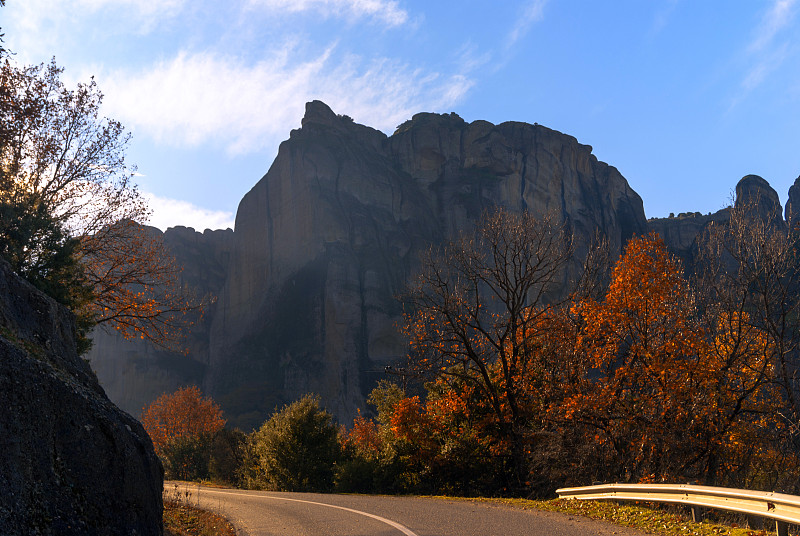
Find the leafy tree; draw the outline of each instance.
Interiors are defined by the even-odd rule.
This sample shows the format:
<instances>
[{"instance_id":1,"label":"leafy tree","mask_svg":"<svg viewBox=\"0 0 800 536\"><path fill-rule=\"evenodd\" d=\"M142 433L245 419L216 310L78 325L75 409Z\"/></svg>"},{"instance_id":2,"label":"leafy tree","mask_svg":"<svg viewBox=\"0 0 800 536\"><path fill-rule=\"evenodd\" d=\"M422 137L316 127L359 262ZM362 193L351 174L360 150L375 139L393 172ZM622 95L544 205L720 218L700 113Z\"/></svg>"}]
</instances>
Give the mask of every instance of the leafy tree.
<instances>
[{"instance_id":1,"label":"leafy tree","mask_svg":"<svg viewBox=\"0 0 800 536\"><path fill-rule=\"evenodd\" d=\"M153 441L156 453L163 459L168 476L188 480L207 477L208 473L209 449L214 436L224 427L225 421L218 405L210 398L203 397L199 388L194 386L179 389L173 393L162 395L142 411L141 422Z\"/></svg>"},{"instance_id":2,"label":"leafy tree","mask_svg":"<svg viewBox=\"0 0 800 536\"><path fill-rule=\"evenodd\" d=\"M701 402L692 395L702 390L703 366L700 349L703 342L691 293L678 261L668 254L662 241L653 235L630 240L621 259L614 269L608 293L602 302L586 301L574 305L585 326L576 344L588 358L587 376L572 387L573 395L566 402L567 415L595 429L595 440L606 445L615 456L607 462L625 470L624 478L637 480L670 470L663 466L673 463L669 456L675 446L674 434L690 433L689 426Z\"/></svg>"},{"instance_id":3,"label":"leafy tree","mask_svg":"<svg viewBox=\"0 0 800 536\"><path fill-rule=\"evenodd\" d=\"M248 487L262 489L289 491L329 491L333 488L335 465L342 458L337 429L330 414L321 408L317 397L308 395L286 406L274 415L248 437L243 480Z\"/></svg>"},{"instance_id":4,"label":"leafy tree","mask_svg":"<svg viewBox=\"0 0 800 536\"><path fill-rule=\"evenodd\" d=\"M701 310L678 261L668 253L662 240L653 234L631 239L613 272L609 290L601 302L585 300L573 306L584 323L575 344L588 361L577 381L564 383L570 393L560 408L570 426L578 426L605 453L606 478L638 481L645 480L671 481L689 478L715 483L719 461L728 460L726 470L746 471L750 468L752 448L768 451L770 430L774 428L774 398L765 379L772 373L767 357L771 345L766 333L747 325L747 314L721 311L707 305Z\"/></svg>"},{"instance_id":5,"label":"leafy tree","mask_svg":"<svg viewBox=\"0 0 800 536\"><path fill-rule=\"evenodd\" d=\"M176 347L186 313L199 309L202 304L180 287L180 270L161 242L133 222L144 222L150 213L132 181L134 170L126 165L124 155L130 136L118 122L100 117L101 94L93 80L69 90L60 79L62 70L54 64L19 67L6 59L0 67L0 117L2 124L0 140L0 253L19 274L77 312L84 334L94 322L119 329L125 337L137 335L167 347Z\"/></svg>"},{"instance_id":6,"label":"leafy tree","mask_svg":"<svg viewBox=\"0 0 800 536\"><path fill-rule=\"evenodd\" d=\"M415 396L401 400L395 406L390 425L401 459L411 474L417 475L416 492L441 492L458 495L476 495L517 493L518 489L509 489L506 477L507 461L514 453L510 439L497 432L497 422L490 405L474 385L449 376L441 376L426 385L427 396L424 404Z\"/></svg>"},{"instance_id":7,"label":"leafy tree","mask_svg":"<svg viewBox=\"0 0 800 536\"><path fill-rule=\"evenodd\" d=\"M411 342L410 359L417 369L437 375L455 378L475 391L475 398L485 403L493 417L496 435L510 447L509 486L522 487L526 479L526 443L530 434L529 392L523 379L527 370L534 366L540 353L531 345L534 332L547 331L545 320L550 314L554 297L558 293L573 251L571 235L550 216L539 220L526 212L521 214L500 210L485 216L473 235L466 235L440 250L431 250L423 257L421 273L412 284L407 299L410 311L406 317L405 330Z\"/></svg>"},{"instance_id":8,"label":"leafy tree","mask_svg":"<svg viewBox=\"0 0 800 536\"><path fill-rule=\"evenodd\" d=\"M350 429L341 426L339 435L343 458L337 467L335 482L337 490L344 492L382 493L400 493L414 491L413 483L418 480L417 475L412 474L401 443L391 430L391 421L397 404L405 398L405 393L397 384L382 380L369 395L367 402L377 410L377 420L368 418L359 413Z\"/></svg>"},{"instance_id":9,"label":"leafy tree","mask_svg":"<svg viewBox=\"0 0 800 536\"><path fill-rule=\"evenodd\" d=\"M197 297L194 292L183 285L180 277L182 270L157 231L129 220L122 220L82 239L80 249L82 276L91 289L91 297L82 310L98 324L112 327L126 339L140 337L169 350L182 351L180 344L186 328L201 314L207 299Z\"/></svg>"},{"instance_id":10,"label":"leafy tree","mask_svg":"<svg viewBox=\"0 0 800 536\"><path fill-rule=\"evenodd\" d=\"M339 430L339 439L342 452L342 457L336 468L334 477L336 490L340 492L350 493L354 492L365 493L386 492L390 486L385 486L383 477L385 461L391 457L386 452L384 441L377 424L372 419L364 418L359 409L359 415L355 418L350 431L343 426Z\"/></svg>"},{"instance_id":11,"label":"leafy tree","mask_svg":"<svg viewBox=\"0 0 800 536\"><path fill-rule=\"evenodd\" d=\"M214 436L209 449L210 454L208 465L211 478L216 481L236 486L239 485L240 472L244 459L244 445L247 437L245 433L237 429L222 428Z\"/></svg>"},{"instance_id":12,"label":"leafy tree","mask_svg":"<svg viewBox=\"0 0 800 536\"><path fill-rule=\"evenodd\" d=\"M729 222L711 226L700 243L697 283L708 309L715 312L717 318L728 319L724 327L730 341L724 346L731 358L736 358L763 382L770 383L771 414L777 422L768 428L779 453L760 458L773 460L773 468L764 470L773 476L760 485L766 489L784 488L788 491L799 491L798 478L786 469L796 465L800 450L800 230L795 219L791 225L784 224L777 208L758 198L738 200L729 210ZM765 340L755 351L741 340L743 336L757 332L759 340Z\"/></svg>"}]
</instances>

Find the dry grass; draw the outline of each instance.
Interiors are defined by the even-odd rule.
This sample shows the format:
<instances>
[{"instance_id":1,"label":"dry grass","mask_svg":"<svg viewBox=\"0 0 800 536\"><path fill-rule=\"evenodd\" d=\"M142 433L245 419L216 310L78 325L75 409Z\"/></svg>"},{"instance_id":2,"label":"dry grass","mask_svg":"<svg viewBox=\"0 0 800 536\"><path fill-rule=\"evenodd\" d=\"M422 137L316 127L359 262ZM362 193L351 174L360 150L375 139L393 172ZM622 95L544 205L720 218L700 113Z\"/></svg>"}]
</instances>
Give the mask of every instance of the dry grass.
<instances>
[{"instance_id":1,"label":"dry grass","mask_svg":"<svg viewBox=\"0 0 800 536\"><path fill-rule=\"evenodd\" d=\"M163 518L165 532L165 536L236 536L235 530L229 522L219 515L184 504L171 501L165 501Z\"/></svg>"},{"instance_id":2,"label":"dry grass","mask_svg":"<svg viewBox=\"0 0 800 536\"><path fill-rule=\"evenodd\" d=\"M766 536L774 533L774 521L764 520L764 529L748 529L746 520L731 516L724 516L719 520L713 513L709 513L709 519L699 523L694 523L689 513L678 508L662 507L640 503L615 503L611 501L593 501L558 499L546 501L538 501L518 499L474 499L522 508L530 508L585 516L594 519L599 519L634 528L653 534L668 536ZM790 534L798 535L793 529Z\"/></svg>"}]
</instances>

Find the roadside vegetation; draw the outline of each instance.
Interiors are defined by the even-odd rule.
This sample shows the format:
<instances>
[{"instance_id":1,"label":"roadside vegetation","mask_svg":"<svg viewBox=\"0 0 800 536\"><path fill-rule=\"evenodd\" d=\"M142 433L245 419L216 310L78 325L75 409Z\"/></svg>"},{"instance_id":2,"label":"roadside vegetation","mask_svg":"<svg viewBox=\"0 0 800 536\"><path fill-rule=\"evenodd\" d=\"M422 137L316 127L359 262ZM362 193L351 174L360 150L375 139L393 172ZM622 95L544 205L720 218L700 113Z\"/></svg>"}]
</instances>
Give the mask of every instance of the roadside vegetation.
<instances>
[{"instance_id":1,"label":"roadside vegetation","mask_svg":"<svg viewBox=\"0 0 800 536\"><path fill-rule=\"evenodd\" d=\"M686 508L636 502L592 501L557 499L544 501L508 498L506 499L472 499L526 509L530 508L567 514L572 514L610 522L615 524L633 528L652 534L667 536L766 536L774 533L774 525L766 520L751 520L758 528L748 527L748 521L745 517L723 512L706 511L706 518L701 522L694 523ZM800 533L793 530L789 533L795 535Z\"/></svg>"},{"instance_id":2,"label":"roadside vegetation","mask_svg":"<svg viewBox=\"0 0 800 536\"><path fill-rule=\"evenodd\" d=\"M236 532L234 527L223 517L218 514L198 508L197 495L191 489L176 485L164 489L163 494L164 509L163 514L163 523L165 536L235 536Z\"/></svg>"},{"instance_id":3,"label":"roadside vegetation","mask_svg":"<svg viewBox=\"0 0 800 536\"><path fill-rule=\"evenodd\" d=\"M226 520L222 516L184 504L172 502L164 502L164 526L165 536L235 536L236 532L232 525Z\"/></svg>"}]
</instances>

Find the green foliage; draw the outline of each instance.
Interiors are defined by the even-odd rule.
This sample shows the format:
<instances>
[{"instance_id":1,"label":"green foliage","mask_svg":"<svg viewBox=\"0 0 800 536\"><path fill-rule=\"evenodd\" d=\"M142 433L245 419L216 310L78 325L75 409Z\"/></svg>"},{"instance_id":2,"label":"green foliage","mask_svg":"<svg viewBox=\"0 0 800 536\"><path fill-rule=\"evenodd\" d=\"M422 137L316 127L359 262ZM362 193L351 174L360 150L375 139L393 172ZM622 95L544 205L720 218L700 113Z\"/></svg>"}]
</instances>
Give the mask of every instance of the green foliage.
<instances>
[{"instance_id":1,"label":"green foliage","mask_svg":"<svg viewBox=\"0 0 800 536\"><path fill-rule=\"evenodd\" d=\"M27 192L14 192L14 188L6 184L5 175L0 169L0 182L3 192L0 196L0 256L7 260L14 271L43 292L77 313L78 341L78 351L82 354L90 348L90 342L86 335L94 325L91 316L81 313L82 309L92 298L92 289L86 280L79 258L80 241L70 236L63 223L58 221L48 210L45 204L38 202L35 195Z\"/></svg>"},{"instance_id":2,"label":"green foliage","mask_svg":"<svg viewBox=\"0 0 800 536\"><path fill-rule=\"evenodd\" d=\"M389 425L396 403L405 398L405 393L398 384L385 380L381 380L375 388L371 392L367 400L368 403L377 409L377 418L378 422L384 425Z\"/></svg>"},{"instance_id":3,"label":"green foliage","mask_svg":"<svg viewBox=\"0 0 800 536\"><path fill-rule=\"evenodd\" d=\"M244 458L244 447L247 435L240 430L223 428L213 435L203 434L197 436L179 437L171 441L163 448L160 456L164 465L166 477L172 479L193 481L210 479L216 482L237 486L240 484L239 477Z\"/></svg>"},{"instance_id":4,"label":"green foliage","mask_svg":"<svg viewBox=\"0 0 800 536\"><path fill-rule=\"evenodd\" d=\"M338 439L338 432L330 413L321 408L318 397L307 395L299 400L284 407L247 438L245 462L242 474L244 484L251 488L290 491L305 491L324 492L333 490L335 465L341 458L341 450Z\"/></svg>"},{"instance_id":5,"label":"green foliage","mask_svg":"<svg viewBox=\"0 0 800 536\"><path fill-rule=\"evenodd\" d=\"M164 447L161 457L164 465L165 475L168 479L187 480L199 480L209 478L209 457L211 444L207 437L195 437L181 437L174 440Z\"/></svg>"},{"instance_id":6,"label":"green foliage","mask_svg":"<svg viewBox=\"0 0 800 536\"><path fill-rule=\"evenodd\" d=\"M247 436L242 430L222 428L214 437L209 448L209 460L208 464L210 476L214 481L239 486L239 474L243 461L244 447Z\"/></svg>"}]
</instances>

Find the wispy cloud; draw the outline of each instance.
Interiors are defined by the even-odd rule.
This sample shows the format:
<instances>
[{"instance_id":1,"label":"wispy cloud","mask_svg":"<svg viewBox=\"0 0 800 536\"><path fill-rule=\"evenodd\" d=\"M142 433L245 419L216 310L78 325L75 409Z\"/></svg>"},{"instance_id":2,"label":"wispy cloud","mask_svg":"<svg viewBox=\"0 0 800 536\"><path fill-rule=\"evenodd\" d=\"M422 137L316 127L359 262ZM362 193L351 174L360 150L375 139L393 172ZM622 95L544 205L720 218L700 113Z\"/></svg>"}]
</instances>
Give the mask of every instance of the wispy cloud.
<instances>
[{"instance_id":1,"label":"wispy cloud","mask_svg":"<svg viewBox=\"0 0 800 536\"><path fill-rule=\"evenodd\" d=\"M511 30L506 39L506 48L508 49L512 47L521 39L526 35L532 25L542 20L544 16L544 10L547 0L530 0L525 6Z\"/></svg>"},{"instance_id":2,"label":"wispy cloud","mask_svg":"<svg viewBox=\"0 0 800 536\"><path fill-rule=\"evenodd\" d=\"M7 31L7 42L9 49L16 53L21 63L30 63L32 58L46 58L61 54L66 44L75 40L76 33L104 31L118 35L122 31L131 34L147 34L163 22L181 13L188 0L26 0L9 2L2 10L7 22L2 25ZM107 15L107 19L92 19L99 13ZM84 27L88 20L94 23L94 27Z\"/></svg>"},{"instance_id":3,"label":"wispy cloud","mask_svg":"<svg viewBox=\"0 0 800 536\"><path fill-rule=\"evenodd\" d=\"M339 113L350 115L359 121L389 132L398 124L420 110L438 111L450 107L463 98L474 82L463 74L448 75L411 68L407 64L386 59L369 60L353 55L334 59L334 45L309 60L299 61L292 46L288 45L268 59L249 65L238 60L211 53L182 54L157 64L145 72L116 71L97 75L105 94L104 113L119 120L139 133L143 132L165 144L193 146L208 142L222 144L230 154L242 154L272 147L287 136L290 129L298 127L306 101L321 99Z\"/></svg>"},{"instance_id":4,"label":"wispy cloud","mask_svg":"<svg viewBox=\"0 0 800 536\"><path fill-rule=\"evenodd\" d=\"M651 28L648 33L648 38L652 39L660 33L668 24L680 0L666 0L666 2L656 11Z\"/></svg>"},{"instance_id":5,"label":"wispy cloud","mask_svg":"<svg viewBox=\"0 0 800 536\"><path fill-rule=\"evenodd\" d=\"M190 227L200 232L206 229L222 229L234 227L234 214L230 212L206 209L185 201L160 197L148 192L142 192L142 196L146 199L152 212L148 224L164 231L168 228L180 225Z\"/></svg>"},{"instance_id":6,"label":"wispy cloud","mask_svg":"<svg viewBox=\"0 0 800 536\"><path fill-rule=\"evenodd\" d=\"M389 26L399 26L410 20L407 12L399 7L398 2L393 0L249 0L248 4L250 8L260 7L275 11L292 13L309 12L314 12L325 17L337 17L349 19L356 19L367 18L381 22Z\"/></svg>"},{"instance_id":7,"label":"wispy cloud","mask_svg":"<svg viewBox=\"0 0 800 536\"><path fill-rule=\"evenodd\" d=\"M788 43L784 43L774 48L763 52L751 66L741 84L744 90L748 92L753 90L762 84L769 74L775 71L781 66L788 55L789 48Z\"/></svg>"},{"instance_id":8,"label":"wispy cloud","mask_svg":"<svg viewBox=\"0 0 800 536\"><path fill-rule=\"evenodd\" d=\"M766 13L756 31L756 35L747 49L751 52L759 52L770 47L777 35L785 28L789 27L795 14L795 7L798 0L774 0L770 8Z\"/></svg>"},{"instance_id":9,"label":"wispy cloud","mask_svg":"<svg viewBox=\"0 0 800 536\"><path fill-rule=\"evenodd\" d=\"M771 73L777 70L782 66L790 51L790 40L796 36L792 32L787 38L783 38L784 30L791 29L797 10L798 0L774 0L770 7L765 13L755 31L754 36L746 48L745 59L747 65L746 72L741 82L742 93L734 99L732 107L746 97L746 95L761 85Z\"/></svg>"},{"instance_id":10,"label":"wispy cloud","mask_svg":"<svg viewBox=\"0 0 800 536\"><path fill-rule=\"evenodd\" d=\"M460 72L467 74L482 68L492 60L492 53L479 50L478 46L471 42L466 42L456 53L457 61Z\"/></svg>"}]
</instances>

